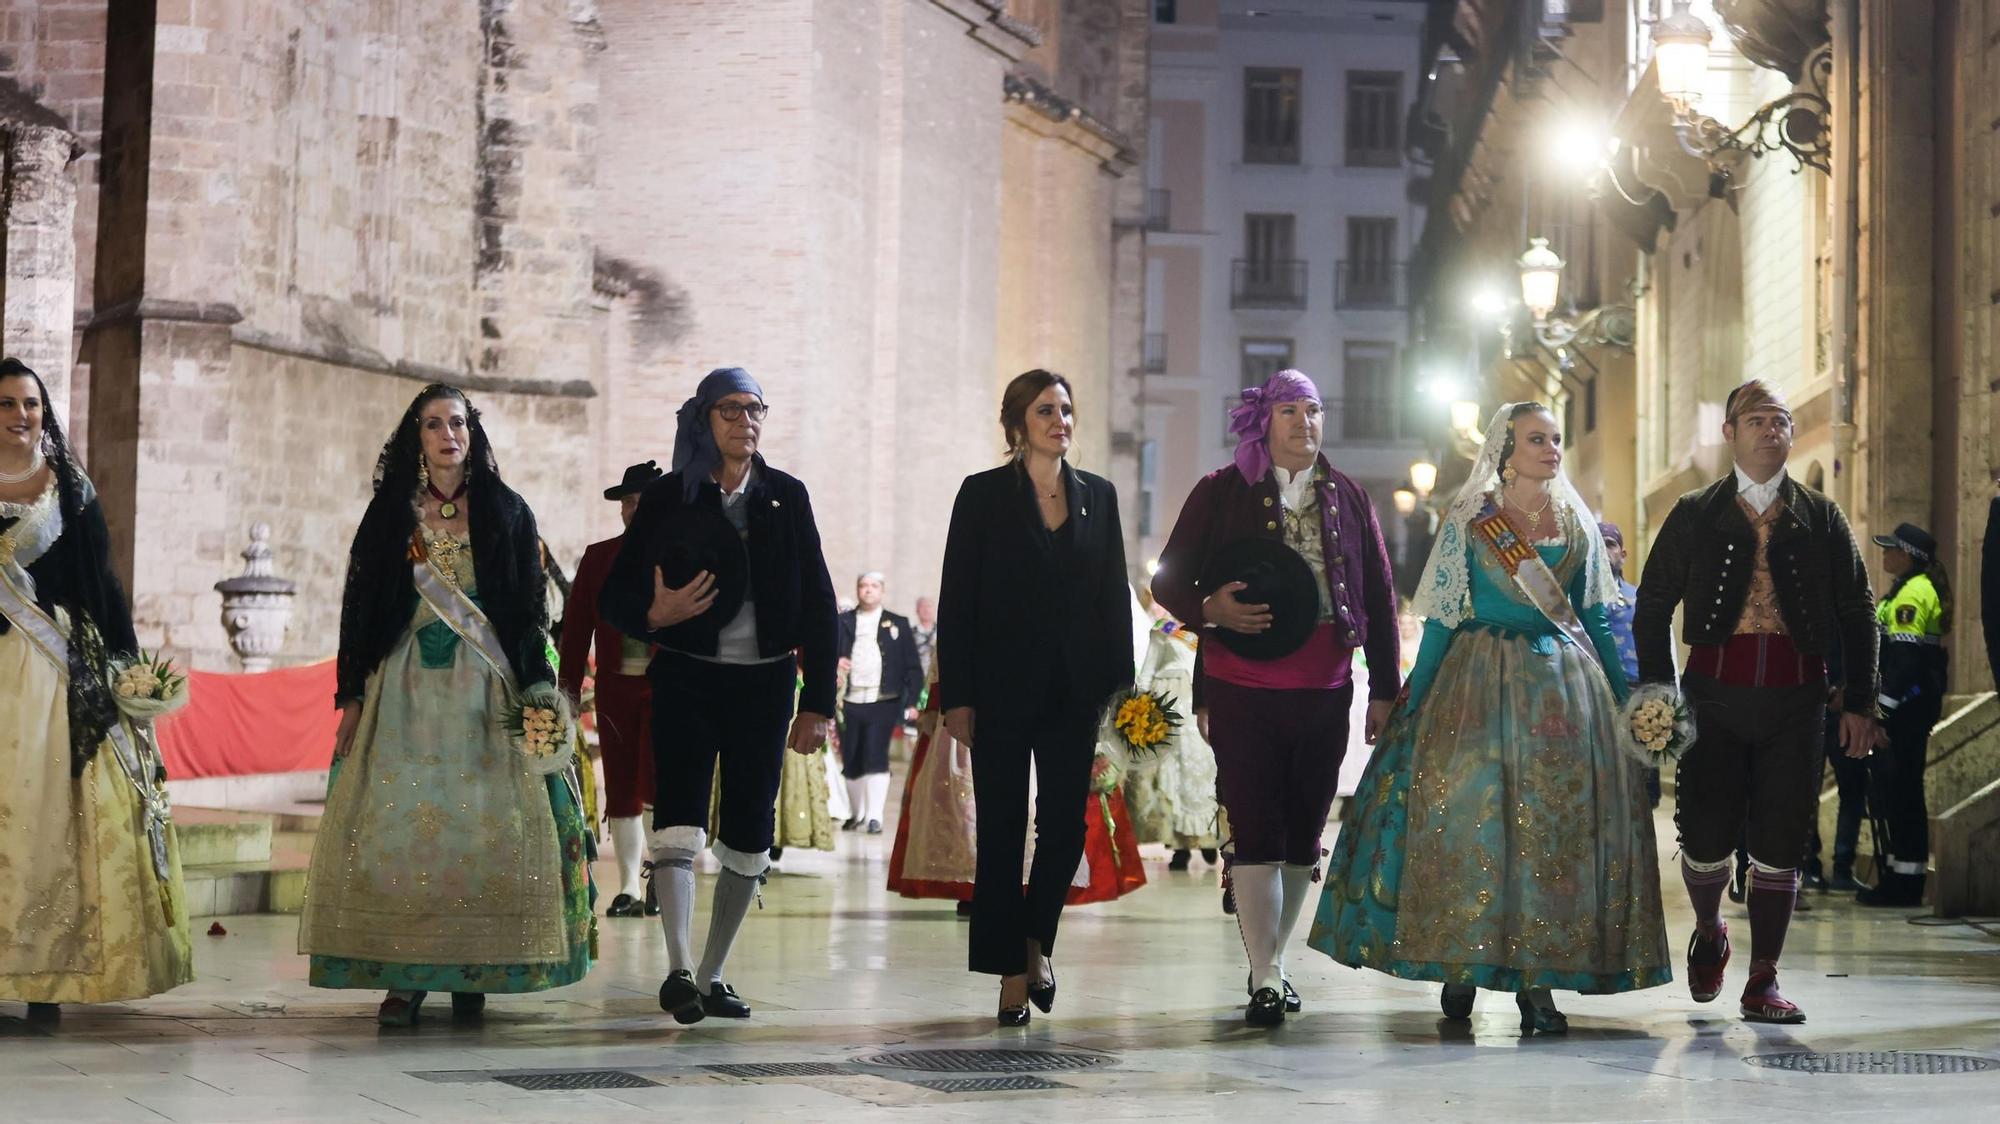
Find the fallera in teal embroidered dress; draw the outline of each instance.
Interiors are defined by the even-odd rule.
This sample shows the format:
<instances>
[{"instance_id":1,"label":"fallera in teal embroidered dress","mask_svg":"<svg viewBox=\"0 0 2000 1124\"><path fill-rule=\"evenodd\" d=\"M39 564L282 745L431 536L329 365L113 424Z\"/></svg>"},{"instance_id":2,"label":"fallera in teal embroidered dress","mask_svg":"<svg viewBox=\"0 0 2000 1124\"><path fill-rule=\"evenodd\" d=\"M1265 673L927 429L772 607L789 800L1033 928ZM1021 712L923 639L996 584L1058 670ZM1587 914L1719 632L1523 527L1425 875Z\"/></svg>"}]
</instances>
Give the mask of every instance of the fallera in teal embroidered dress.
<instances>
[{"instance_id":1,"label":"fallera in teal embroidered dress","mask_svg":"<svg viewBox=\"0 0 2000 1124\"><path fill-rule=\"evenodd\" d=\"M1337 840L1308 944L1340 962L1405 978L1515 991L1533 987L1606 994L1657 986L1671 980L1654 837L1642 766L1617 746L1614 731L1627 686L1602 604L1578 612L1603 669L1532 605L1484 543L1473 543L1468 564L1473 610L1456 630L1428 620L1406 700L1395 712L1362 778ZM1588 578L1586 530L1571 519L1564 540L1536 546L1575 606L1583 604Z\"/></svg>"}]
</instances>

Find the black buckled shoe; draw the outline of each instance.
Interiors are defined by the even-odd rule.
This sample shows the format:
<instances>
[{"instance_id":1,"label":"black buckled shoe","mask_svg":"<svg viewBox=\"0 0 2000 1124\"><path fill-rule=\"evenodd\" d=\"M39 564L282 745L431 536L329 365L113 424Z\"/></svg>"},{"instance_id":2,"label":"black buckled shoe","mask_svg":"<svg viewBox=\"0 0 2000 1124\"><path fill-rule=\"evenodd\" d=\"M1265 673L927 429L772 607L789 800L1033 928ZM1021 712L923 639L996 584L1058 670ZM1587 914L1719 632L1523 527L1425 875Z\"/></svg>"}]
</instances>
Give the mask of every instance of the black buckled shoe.
<instances>
[{"instance_id":1,"label":"black buckled shoe","mask_svg":"<svg viewBox=\"0 0 2000 1124\"><path fill-rule=\"evenodd\" d=\"M718 980L713 983L709 992L701 998L701 1009L706 1015L719 1018L748 1019L753 1012L749 1004L740 998L732 987Z\"/></svg>"},{"instance_id":2,"label":"black buckled shoe","mask_svg":"<svg viewBox=\"0 0 2000 1124\"><path fill-rule=\"evenodd\" d=\"M644 903L630 894L620 893L615 897L606 911L605 917L642 917L645 913Z\"/></svg>"},{"instance_id":3,"label":"black buckled shoe","mask_svg":"<svg viewBox=\"0 0 2000 1124\"><path fill-rule=\"evenodd\" d=\"M1284 997L1277 988L1266 987L1257 990L1251 997L1245 1012L1245 1020L1248 1025L1262 1027L1281 1026L1286 1016Z\"/></svg>"},{"instance_id":4,"label":"black buckled shoe","mask_svg":"<svg viewBox=\"0 0 2000 1124\"><path fill-rule=\"evenodd\" d=\"M1473 1011L1478 988L1472 985L1447 983L1443 987L1440 999L1442 1012L1447 1019L1458 1021L1469 1020Z\"/></svg>"},{"instance_id":5,"label":"black buckled shoe","mask_svg":"<svg viewBox=\"0 0 2000 1124\"><path fill-rule=\"evenodd\" d=\"M703 996L695 983L691 972L684 969L671 973L660 987L659 1000L662 1010L670 1014L676 1022L686 1026L700 1021L707 1015Z\"/></svg>"},{"instance_id":6,"label":"black buckled shoe","mask_svg":"<svg viewBox=\"0 0 2000 1124\"><path fill-rule=\"evenodd\" d=\"M1187 871L1190 867L1192 852L1188 849L1183 848L1173 850L1167 870L1175 872Z\"/></svg>"},{"instance_id":7,"label":"black buckled shoe","mask_svg":"<svg viewBox=\"0 0 2000 1124\"><path fill-rule=\"evenodd\" d=\"M1289 1014L1299 1013L1302 1009L1302 1000L1288 978L1281 978L1284 1010ZM1254 996L1254 978L1246 975L1246 993Z\"/></svg>"}]
</instances>

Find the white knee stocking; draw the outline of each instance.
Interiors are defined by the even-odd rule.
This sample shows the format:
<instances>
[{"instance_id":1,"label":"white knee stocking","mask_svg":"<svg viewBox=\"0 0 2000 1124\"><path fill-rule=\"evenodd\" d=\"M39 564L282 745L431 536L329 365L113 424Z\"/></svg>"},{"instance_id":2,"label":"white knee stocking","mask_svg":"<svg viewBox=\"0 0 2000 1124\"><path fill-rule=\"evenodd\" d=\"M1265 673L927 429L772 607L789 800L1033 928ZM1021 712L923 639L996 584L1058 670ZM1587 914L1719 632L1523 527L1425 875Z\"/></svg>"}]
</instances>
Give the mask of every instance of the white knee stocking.
<instances>
[{"instance_id":1,"label":"white knee stocking","mask_svg":"<svg viewBox=\"0 0 2000 1124\"><path fill-rule=\"evenodd\" d=\"M1274 962L1276 973L1282 978L1284 974L1285 949L1291 939L1304 907L1311 895L1313 867L1308 865L1285 864L1280 867L1282 898Z\"/></svg>"},{"instance_id":2,"label":"white knee stocking","mask_svg":"<svg viewBox=\"0 0 2000 1124\"><path fill-rule=\"evenodd\" d=\"M1238 864L1231 870L1240 931L1251 965L1251 992L1267 987L1280 987L1280 978L1276 962L1279 950L1283 888L1281 867L1276 864Z\"/></svg>"},{"instance_id":3,"label":"white knee stocking","mask_svg":"<svg viewBox=\"0 0 2000 1124\"><path fill-rule=\"evenodd\" d=\"M886 799L891 775L886 773L872 774L864 778L867 797L868 811L864 819L868 821L881 821L884 817Z\"/></svg>"},{"instance_id":4,"label":"white knee stocking","mask_svg":"<svg viewBox=\"0 0 2000 1124\"><path fill-rule=\"evenodd\" d=\"M618 892L637 898L643 895L640 876L642 864L647 855L645 841L646 833L643 816L610 818L609 828L620 879Z\"/></svg>"}]
</instances>

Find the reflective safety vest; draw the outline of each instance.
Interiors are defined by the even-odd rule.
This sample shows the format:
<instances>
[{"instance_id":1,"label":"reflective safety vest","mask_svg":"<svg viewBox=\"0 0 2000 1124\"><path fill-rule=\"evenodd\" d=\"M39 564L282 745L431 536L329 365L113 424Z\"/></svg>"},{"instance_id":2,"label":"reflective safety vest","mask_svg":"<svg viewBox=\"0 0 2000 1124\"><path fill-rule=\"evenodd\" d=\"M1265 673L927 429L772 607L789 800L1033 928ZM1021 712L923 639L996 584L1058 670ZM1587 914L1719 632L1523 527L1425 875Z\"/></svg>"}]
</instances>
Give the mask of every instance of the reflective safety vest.
<instances>
[{"instance_id":1,"label":"reflective safety vest","mask_svg":"<svg viewBox=\"0 0 2000 1124\"><path fill-rule=\"evenodd\" d=\"M1943 604L1929 575L1919 573L1907 579L1879 603L1876 616L1882 634L1880 706L1886 714L1907 701L1928 693L1943 694L1947 656L1943 647Z\"/></svg>"}]
</instances>

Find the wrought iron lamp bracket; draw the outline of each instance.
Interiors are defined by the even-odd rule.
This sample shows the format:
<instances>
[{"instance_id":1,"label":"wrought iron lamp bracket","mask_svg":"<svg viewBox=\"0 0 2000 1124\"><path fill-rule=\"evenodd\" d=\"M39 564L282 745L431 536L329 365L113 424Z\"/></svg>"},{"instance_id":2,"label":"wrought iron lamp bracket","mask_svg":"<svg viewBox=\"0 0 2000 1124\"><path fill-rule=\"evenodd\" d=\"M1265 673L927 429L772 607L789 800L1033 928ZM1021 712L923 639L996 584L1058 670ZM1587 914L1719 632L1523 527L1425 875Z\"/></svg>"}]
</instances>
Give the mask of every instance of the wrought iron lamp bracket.
<instances>
[{"instance_id":1,"label":"wrought iron lamp bracket","mask_svg":"<svg viewBox=\"0 0 2000 1124\"><path fill-rule=\"evenodd\" d=\"M1829 175L1831 154L1830 103L1826 95L1833 67L1831 46L1823 44L1806 60L1803 80L1793 91L1764 105L1737 129L1726 129L1718 120L1688 108L1675 114L1675 133L1684 152L1709 162L1720 175L1729 176L1742 159L1783 151L1795 159L1794 175L1809 166Z\"/></svg>"}]
</instances>

